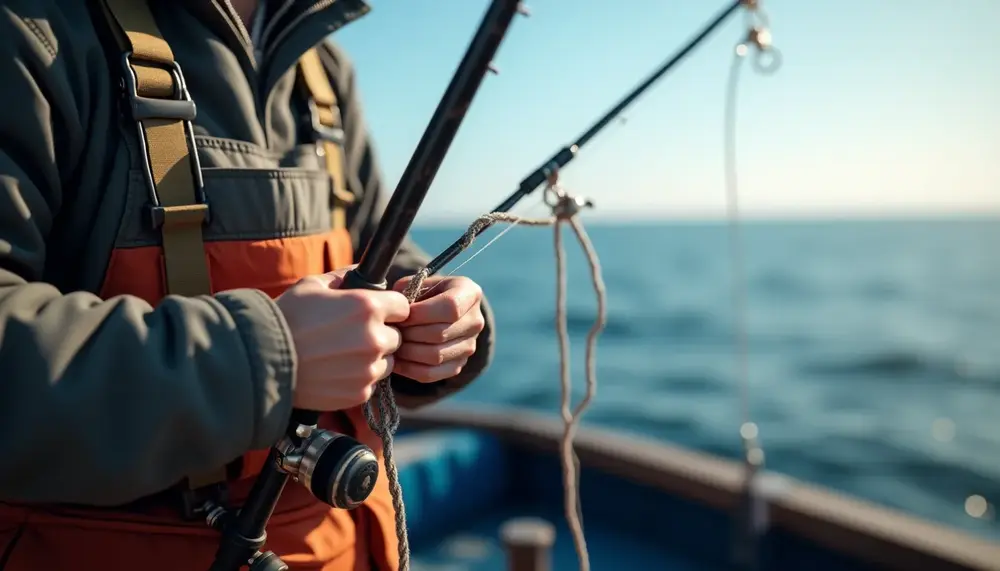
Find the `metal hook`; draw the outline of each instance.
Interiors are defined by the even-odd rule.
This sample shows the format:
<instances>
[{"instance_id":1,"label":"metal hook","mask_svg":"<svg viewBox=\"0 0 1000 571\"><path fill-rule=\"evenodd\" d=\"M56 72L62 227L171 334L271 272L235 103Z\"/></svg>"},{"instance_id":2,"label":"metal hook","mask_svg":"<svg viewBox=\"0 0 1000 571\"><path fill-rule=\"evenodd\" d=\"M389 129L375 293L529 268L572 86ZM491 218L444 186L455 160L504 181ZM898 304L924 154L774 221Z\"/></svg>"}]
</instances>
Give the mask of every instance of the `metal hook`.
<instances>
[{"instance_id":1,"label":"metal hook","mask_svg":"<svg viewBox=\"0 0 1000 571\"><path fill-rule=\"evenodd\" d=\"M593 208L594 204L592 200L582 197L576 197L564 193L553 207L553 215L559 219L567 219L576 216L579 212L585 208Z\"/></svg>"},{"instance_id":2,"label":"metal hook","mask_svg":"<svg viewBox=\"0 0 1000 571\"><path fill-rule=\"evenodd\" d=\"M773 73L779 69L783 61L781 55L780 51L773 47L766 50L759 50L753 59L752 64L755 70L765 75Z\"/></svg>"},{"instance_id":3,"label":"metal hook","mask_svg":"<svg viewBox=\"0 0 1000 571\"><path fill-rule=\"evenodd\" d=\"M748 33L747 42L757 47L758 50L766 50L771 48L772 44L772 36L769 30L762 26L752 26Z\"/></svg>"},{"instance_id":4,"label":"metal hook","mask_svg":"<svg viewBox=\"0 0 1000 571\"><path fill-rule=\"evenodd\" d=\"M752 64L756 71L765 75L773 73L781 66L782 60L781 53L773 45L773 38L768 28L760 25L750 26L745 40L736 46L736 56L741 57L748 55L751 48L755 49L755 53Z\"/></svg>"},{"instance_id":5,"label":"metal hook","mask_svg":"<svg viewBox=\"0 0 1000 571\"><path fill-rule=\"evenodd\" d=\"M547 184L543 196L544 201L552 210L554 216L560 220L572 218L585 208L594 208L594 202L590 199L569 195L559 184L559 170L557 165L551 164L544 169L547 179Z\"/></svg>"}]
</instances>

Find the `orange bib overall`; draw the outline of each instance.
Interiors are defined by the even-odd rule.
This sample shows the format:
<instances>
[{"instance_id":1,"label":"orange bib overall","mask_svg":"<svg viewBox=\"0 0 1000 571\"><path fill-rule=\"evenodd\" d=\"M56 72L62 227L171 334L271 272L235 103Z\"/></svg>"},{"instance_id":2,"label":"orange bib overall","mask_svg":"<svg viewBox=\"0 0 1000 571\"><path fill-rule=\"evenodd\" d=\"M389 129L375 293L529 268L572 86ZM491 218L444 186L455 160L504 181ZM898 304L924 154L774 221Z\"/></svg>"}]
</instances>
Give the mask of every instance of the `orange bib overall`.
<instances>
[{"instance_id":1,"label":"orange bib overall","mask_svg":"<svg viewBox=\"0 0 1000 571\"><path fill-rule=\"evenodd\" d=\"M121 49L127 54L131 76L125 79L134 101L155 103L133 108L131 120L137 124L146 156L137 168L144 171L157 200L147 212L150 223L160 231L162 240L159 246L114 249L100 294L105 299L120 295L134 295L154 305L167 294L192 296L239 288L256 288L275 298L305 275L324 273L352 263L352 243L344 221L344 205L353 198L344 187L343 147L330 136L321 145L331 179L331 226L328 232L269 240L203 241L202 226L210 217L188 117L165 112L154 101L181 102L188 98L180 71L144 0L105 0L105 12L116 31ZM165 493L122 509L81 507L0 505L0 558L0 571L81 571L98 568L107 571L193 571L209 569L220 535L200 521L185 521L172 503L158 499L173 495ZM305 488L290 481L269 523L267 548L279 555L293 570L354 571L373 569L388 571L398 568L393 510L385 478L379 478L375 489L364 505L350 512L332 509L313 498ZM322 127L336 131L341 125L336 97L315 48L302 57L297 70ZM248 452L227 475L224 467L211 474L193 475L177 487L193 489L223 481L229 485L231 502L239 506L262 466L267 450ZM356 437L382 457L380 440L367 426L360 408L324 416L320 425Z\"/></svg>"}]
</instances>

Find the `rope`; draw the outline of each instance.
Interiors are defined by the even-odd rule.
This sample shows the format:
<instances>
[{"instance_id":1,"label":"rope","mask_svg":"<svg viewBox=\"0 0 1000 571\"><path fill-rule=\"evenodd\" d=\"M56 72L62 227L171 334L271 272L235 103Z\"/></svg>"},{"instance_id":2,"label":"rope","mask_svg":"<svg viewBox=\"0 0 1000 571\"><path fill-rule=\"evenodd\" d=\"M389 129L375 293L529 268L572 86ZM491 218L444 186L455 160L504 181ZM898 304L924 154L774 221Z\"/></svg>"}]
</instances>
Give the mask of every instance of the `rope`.
<instances>
[{"instance_id":1,"label":"rope","mask_svg":"<svg viewBox=\"0 0 1000 571\"><path fill-rule=\"evenodd\" d=\"M460 241L462 251L469 248L481 231L497 223L511 224L504 233L517 225L536 226L552 226L557 274L556 308L555 318L560 358L561 412L564 428L560 449L560 455L565 494L565 516L572 535L581 571L590 571L589 553L584 533L579 495L579 463L572 445L580 419L596 393L596 345L598 336L606 324L606 292L598 256L587 233L576 216L581 206L591 206L574 199L559 188L553 174L545 195L552 198L553 216L548 218L526 218L503 212L495 212L482 215L469 226ZM584 397L575 407L571 407L571 381L566 291L567 285L565 254L561 229L567 223L572 229L588 261L593 287L597 301L597 316L586 339L586 388ZM399 425L399 414L389 381L385 379L377 384L373 397L378 413L376 417L370 402L364 405L364 414L370 427L382 440L385 469L394 509L400 571L409 571L410 557L405 509L397 470L393 458L393 437ZM422 287L430 272L423 267L412 277L402 294L412 303L434 289ZM476 256L495 242L499 235L472 256Z\"/></svg>"},{"instance_id":2,"label":"rope","mask_svg":"<svg viewBox=\"0 0 1000 571\"><path fill-rule=\"evenodd\" d=\"M757 441L758 431L756 424L752 422L750 408L746 302L745 295L745 268L738 182L737 155L737 127L738 91L742 64L753 47L755 56L752 60L754 70L763 75L774 73L781 65L780 53L772 45L768 17L755 3L746 13L748 31L746 37L736 45L726 85L724 119L724 151L726 198L733 321L734 349L740 394L741 424L740 433L744 441L745 454L749 463L755 466L762 462L762 452Z\"/></svg>"},{"instance_id":3,"label":"rope","mask_svg":"<svg viewBox=\"0 0 1000 571\"><path fill-rule=\"evenodd\" d=\"M750 425L749 376L747 341L747 324L745 292L745 269L738 183L736 134L737 126L738 89L740 73L747 50L745 43L741 43L735 48L726 89L724 123L724 149L728 249L729 247L731 307L733 314L733 322L734 350L740 395L741 427Z\"/></svg>"},{"instance_id":4,"label":"rope","mask_svg":"<svg viewBox=\"0 0 1000 571\"><path fill-rule=\"evenodd\" d=\"M759 537L766 529L768 516L766 503L754 492L754 481L763 467L764 455L759 439L759 428L751 419L749 358L748 354L747 309L745 290L745 261L740 213L737 160L737 127L738 91L742 65L751 48L755 48L755 56L752 61L754 70L762 74L770 74L777 70L781 62L780 55L772 46L767 17L755 4L747 13L747 37L736 45L726 85L724 119L724 168L730 268L734 356L738 382L741 423L739 432L743 446L745 472L743 502L739 509L735 542L733 548L733 562L737 568L753 570L759 567Z\"/></svg>"}]
</instances>

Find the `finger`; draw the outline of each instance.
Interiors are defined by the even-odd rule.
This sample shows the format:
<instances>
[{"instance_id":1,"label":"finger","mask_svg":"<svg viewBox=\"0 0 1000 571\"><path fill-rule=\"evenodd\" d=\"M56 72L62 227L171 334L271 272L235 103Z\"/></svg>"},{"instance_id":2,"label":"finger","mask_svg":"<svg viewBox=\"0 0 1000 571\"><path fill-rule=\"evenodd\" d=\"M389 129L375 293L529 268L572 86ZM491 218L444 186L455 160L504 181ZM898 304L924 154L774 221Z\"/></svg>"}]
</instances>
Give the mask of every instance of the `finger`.
<instances>
[{"instance_id":1,"label":"finger","mask_svg":"<svg viewBox=\"0 0 1000 571\"><path fill-rule=\"evenodd\" d=\"M443 364L452 361L465 360L475 353L476 347L476 338L464 338L441 344L409 343L404 343L394 355L399 359L434 366Z\"/></svg>"},{"instance_id":2,"label":"finger","mask_svg":"<svg viewBox=\"0 0 1000 571\"><path fill-rule=\"evenodd\" d=\"M410 308L410 315L408 322L413 325L436 323L455 323L481 301L481 289L469 280L471 286L453 287L438 291L430 298L413 303Z\"/></svg>"},{"instance_id":3,"label":"finger","mask_svg":"<svg viewBox=\"0 0 1000 571\"><path fill-rule=\"evenodd\" d=\"M402 329L403 337L406 342L413 342L437 344L468 337L474 337L479 335L485 327L485 319L480 311L470 311L455 323L447 324L437 323L433 324L409 326Z\"/></svg>"},{"instance_id":4,"label":"finger","mask_svg":"<svg viewBox=\"0 0 1000 571\"><path fill-rule=\"evenodd\" d=\"M356 267L356 265L351 265L329 272L312 276L315 279L320 283L331 289L339 289L345 274Z\"/></svg>"},{"instance_id":5,"label":"finger","mask_svg":"<svg viewBox=\"0 0 1000 571\"><path fill-rule=\"evenodd\" d=\"M401 323L405 321L409 318L411 305L405 296L397 292L391 291L381 291L373 293L379 294L378 298L381 303L383 321L386 323Z\"/></svg>"},{"instance_id":6,"label":"finger","mask_svg":"<svg viewBox=\"0 0 1000 571\"><path fill-rule=\"evenodd\" d=\"M392 372L422 383L429 383L436 382L453 377L460 373L467 360L453 361L435 366L431 366L400 359L396 361Z\"/></svg>"},{"instance_id":7,"label":"finger","mask_svg":"<svg viewBox=\"0 0 1000 571\"><path fill-rule=\"evenodd\" d=\"M435 323L435 324L409 326L405 327L401 330L404 341L409 342L435 344L443 343L459 337L454 330L458 324Z\"/></svg>"},{"instance_id":8,"label":"finger","mask_svg":"<svg viewBox=\"0 0 1000 571\"><path fill-rule=\"evenodd\" d=\"M370 377L366 381L373 383L383 380L393 372L396 365L396 361L393 355L388 355L372 363L370 371Z\"/></svg>"},{"instance_id":9,"label":"finger","mask_svg":"<svg viewBox=\"0 0 1000 571\"><path fill-rule=\"evenodd\" d=\"M377 338L378 347L381 353L385 355L391 355L397 352L403 344L403 337L399 328L388 326L384 326L379 334Z\"/></svg>"},{"instance_id":10,"label":"finger","mask_svg":"<svg viewBox=\"0 0 1000 571\"><path fill-rule=\"evenodd\" d=\"M368 313L370 317L384 323L400 323L408 319L410 308L409 301L402 295L397 292L377 290L349 290L342 294L353 297L359 309Z\"/></svg>"}]
</instances>

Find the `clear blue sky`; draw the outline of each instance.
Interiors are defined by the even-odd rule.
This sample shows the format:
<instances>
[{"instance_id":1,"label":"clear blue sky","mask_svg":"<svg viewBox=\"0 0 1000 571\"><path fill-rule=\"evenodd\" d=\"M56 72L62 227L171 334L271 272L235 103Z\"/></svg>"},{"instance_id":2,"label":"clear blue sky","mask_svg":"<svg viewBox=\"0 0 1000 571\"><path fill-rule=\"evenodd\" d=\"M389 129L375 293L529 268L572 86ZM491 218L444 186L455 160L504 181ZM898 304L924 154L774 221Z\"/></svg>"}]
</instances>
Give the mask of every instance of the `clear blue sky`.
<instances>
[{"instance_id":1,"label":"clear blue sky","mask_svg":"<svg viewBox=\"0 0 1000 571\"><path fill-rule=\"evenodd\" d=\"M742 199L748 215L785 216L1000 211L1000 0L842 0L836 1L764 0L776 44L785 56L783 68L773 76L745 75L741 87L739 129ZM675 51L727 1L635 0L538 0L528 4L533 17L517 19L496 60L502 74L488 78L476 99L418 219L425 222L449 218L464 220L493 206L546 157L571 140L635 84ZM723 213L723 91L733 45L745 33L742 17L734 17L626 113L627 124L611 127L588 146L563 176L569 188L595 199L603 216L714 217ZM372 1L373 12L334 35L354 58L369 120L387 177L395 184L487 5L487 0Z\"/></svg>"}]
</instances>

